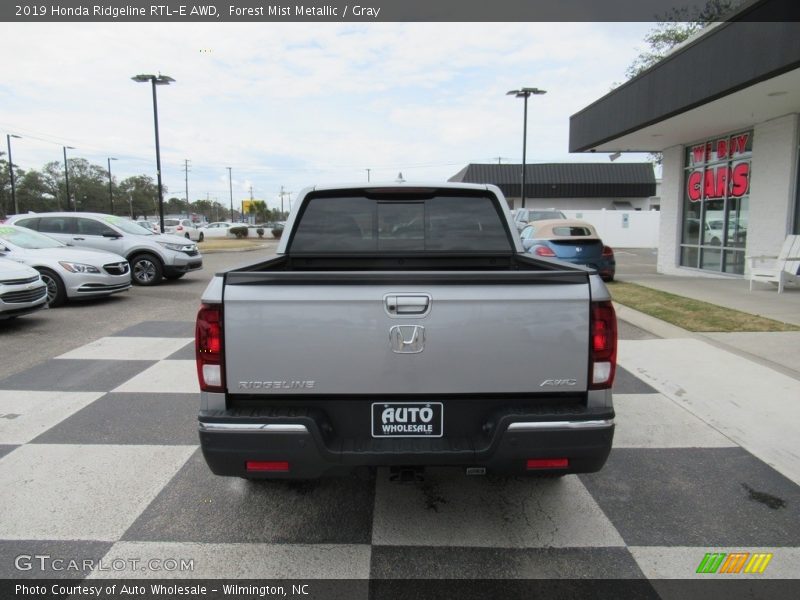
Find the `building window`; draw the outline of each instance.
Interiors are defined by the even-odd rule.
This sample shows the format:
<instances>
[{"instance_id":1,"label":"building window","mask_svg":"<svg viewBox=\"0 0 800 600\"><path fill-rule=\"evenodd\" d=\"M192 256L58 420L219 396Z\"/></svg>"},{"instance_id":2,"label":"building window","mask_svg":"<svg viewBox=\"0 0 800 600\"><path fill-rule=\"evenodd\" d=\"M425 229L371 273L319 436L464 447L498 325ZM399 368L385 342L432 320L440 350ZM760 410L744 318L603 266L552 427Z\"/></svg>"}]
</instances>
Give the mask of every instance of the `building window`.
<instances>
[{"instance_id":1,"label":"building window","mask_svg":"<svg viewBox=\"0 0 800 600\"><path fill-rule=\"evenodd\" d=\"M743 274L749 210L749 201L753 131L747 131L699 142L686 148L680 265L704 270L734 274Z\"/></svg>"}]
</instances>

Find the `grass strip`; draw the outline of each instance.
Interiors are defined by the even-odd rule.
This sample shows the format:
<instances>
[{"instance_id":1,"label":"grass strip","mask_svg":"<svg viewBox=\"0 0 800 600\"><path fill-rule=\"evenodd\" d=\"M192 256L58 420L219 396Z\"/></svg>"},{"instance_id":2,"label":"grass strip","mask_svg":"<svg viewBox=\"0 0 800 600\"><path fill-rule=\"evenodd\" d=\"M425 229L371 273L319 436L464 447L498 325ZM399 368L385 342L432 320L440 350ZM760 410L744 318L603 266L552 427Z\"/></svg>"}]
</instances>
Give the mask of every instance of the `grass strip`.
<instances>
[{"instance_id":1,"label":"grass strip","mask_svg":"<svg viewBox=\"0 0 800 600\"><path fill-rule=\"evenodd\" d=\"M767 332L800 331L800 327L766 318L657 290L636 284L621 282L612 282L607 285L614 301L692 332Z\"/></svg>"},{"instance_id":2,"label":"grass strip","mask_svg":"<svg viewBox=\"0 0 800 600\"><path fill-rule=\"evenodd\" d=\"M207 239L202 242L198 243L198 247L201 252L213 250L227 250L244 249L263 246L267 246L271 242L276 246L278 240L268 239Z\"/></svg>"}]
</instances>

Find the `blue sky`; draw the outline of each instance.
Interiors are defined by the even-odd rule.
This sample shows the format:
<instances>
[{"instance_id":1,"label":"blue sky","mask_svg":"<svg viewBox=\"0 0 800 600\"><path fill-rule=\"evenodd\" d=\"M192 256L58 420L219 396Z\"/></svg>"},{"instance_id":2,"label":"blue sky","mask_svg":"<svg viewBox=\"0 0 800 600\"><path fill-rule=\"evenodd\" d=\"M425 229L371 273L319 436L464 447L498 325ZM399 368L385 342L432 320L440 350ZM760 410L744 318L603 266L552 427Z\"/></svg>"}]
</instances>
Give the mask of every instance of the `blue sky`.
<instances>
[{"instance_id":1,"label":"blue sky","mask_svg":"<svg viewBox=\"0 0 800 600\"><path fill-rule=\"evenodd\" d=\"M4 81L0 86L0 132L24 136L13 142L14 163L23 168L41 168L46 161L62 159L61 144L77 147L70 154L105 166L108 155L120 159L111 164L115 178L142 173L156 177L150 87L130 81L134 74L162 72L177 82L158 91L163 176L170 195L184 195L183 160L191 159L190 198L210 197L228 205L228 166L233 168L234 203L252 193L275 208L281 187L294 192L312 184L365 181L369 167L372 180L393 180L400 171L407 180L444 180L470 162L521 162L523 101L505 96L507 90L527 85L546 89L549 93L529 100L528 162L607 160L606 155L569 155L568 146L569 117L610 90L613 83L623 81L625 69L641 48L650 23L374 23L365 25L324 23L125 24L1 23L0 55L13 58L4 62ZM627 155L622 160L644 160L646 155Z\"/></svg>"}]
</instances>

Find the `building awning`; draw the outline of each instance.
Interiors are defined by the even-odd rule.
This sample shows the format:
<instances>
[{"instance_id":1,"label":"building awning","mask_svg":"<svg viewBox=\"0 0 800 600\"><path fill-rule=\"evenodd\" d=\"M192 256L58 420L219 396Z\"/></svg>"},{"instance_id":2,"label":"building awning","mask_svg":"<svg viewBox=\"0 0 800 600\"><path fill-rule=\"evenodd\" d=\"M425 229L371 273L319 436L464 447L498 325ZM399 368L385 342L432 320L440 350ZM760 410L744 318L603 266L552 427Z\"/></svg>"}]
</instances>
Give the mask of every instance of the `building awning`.
<instances>
[{"instance_id":1,"label":"building awning","mask_svg":"<svg viewBox=\"0 0 800 600\"><path fill-rule=\"evenodd\" d=\"M656 187L654 170L652 163L547 163L526 165L526 198L642 198L654 195ZM454 182L490 184L498 186L507 198L521 197L521 164L470 164L449 179Z\"/></svg>"},{"instance_id":2,"label":"building awning","mask_svg":"<svg viewBox=\"0 0 800 600\"><path fill-rule=\"evenodd\" d=\"M800 111L800 22L790 19L765 22L760 17L785 7L787 0L762 0L749 6L729 21L709 26L705 33L685 44L643 73L632 79L571 117L569 149L573 152L657 151L727 132L748 128L757 123Z\"/></svg>"}]
</instances>

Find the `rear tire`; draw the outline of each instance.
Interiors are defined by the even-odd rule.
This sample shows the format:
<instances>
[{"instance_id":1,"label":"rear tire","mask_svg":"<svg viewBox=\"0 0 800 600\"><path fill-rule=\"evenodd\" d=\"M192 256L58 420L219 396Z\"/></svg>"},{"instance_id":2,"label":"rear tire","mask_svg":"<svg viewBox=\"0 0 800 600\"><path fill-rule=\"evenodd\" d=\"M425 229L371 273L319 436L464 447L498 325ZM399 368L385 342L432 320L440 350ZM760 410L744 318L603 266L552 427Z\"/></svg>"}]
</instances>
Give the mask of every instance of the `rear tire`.
<instances>
[{"instance_id":1,"label":"rear tire","mask_svg":"<svg viewBox=\"0 0 800 600\"><path fill-rule=\"evenodd\" d=\"M64 304L67 298L66 294L66 290L63 282L57 274L51 270L46 268L39 269L41 278L47 286L47 302L49 307L56 307Z\"/></svg>"},{"instance_id":2,"label":"rear tire","mask_svg":"<svg viewBox=\"0 0 800 600\"><path fill-rule=\"evenodd\" d=\"M130 259L131 275L132 284L146 286L152 286L160 283L163 275L163 270L160 260L152 254L145 253L136 255Z\"/></svg>"},{"instance_id":3,"label":"rear tire","mask_svg":"<svg viewBox=\"0 0 800 600\"><path fill-rule=\"evenodd\" d=\"M200 232L198 240L198 242L203 242L204 240L204 233L202 232Z\"/></svg>"}]
</instances>

